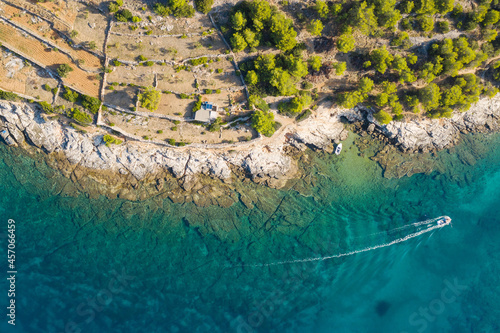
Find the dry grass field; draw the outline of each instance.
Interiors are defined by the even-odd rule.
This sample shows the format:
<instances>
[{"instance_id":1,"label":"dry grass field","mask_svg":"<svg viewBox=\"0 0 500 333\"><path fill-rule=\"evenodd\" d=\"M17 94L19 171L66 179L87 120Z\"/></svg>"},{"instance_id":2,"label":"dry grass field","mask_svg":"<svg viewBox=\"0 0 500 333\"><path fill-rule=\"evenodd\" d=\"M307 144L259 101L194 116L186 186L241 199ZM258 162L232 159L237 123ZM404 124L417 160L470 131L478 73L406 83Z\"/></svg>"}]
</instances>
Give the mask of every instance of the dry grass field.
<instances>
[{"instance_id":1,"label":"dry grass field","mask_svg":"<svg viewBox=\"0 0 500 333\"><path fill-rule=\"evenodd\" d=\"M237 87L242 85L241 79L237 76L236 76L234 67L231 62L226 59L222 58L219 62L214 62L207 65L209 67L199 66L193 70L195 76L199 85L200 89L225 89L233 87ZM218 72L222 70L221 74Z\"/></svg>"},{"instance_id":2,"label":"dry grass field","mask_svg":"<svg viewBox=\"0 0 500 333\"><path fill-rule=\"evenodd\" d=\"M103 47L105 36L105 32L108 25L108 18L96 9L91 6L87 6L81 3L72 1L75 4L77 15L74 21L73 27L78 33L75 39L77 43L96 42L96 50L103 52Z\"/></svg>"},{"instance_id":3,"label":"dry grass field","mask_svg":"<svg viewBox=\"0 0 500 333\"><path fill-rule=\"evenodd\" d=\"M190 99L181 99L174 94L162 94L159 106L155 113L166 115L175 116L188 117L193 106L196 100Z\"/></svg>"},{"instance_id":4,"label":"dry grass field","mask_svg":"<svg viewBox=\"0 0 500 333\"><path fill-rule=\"evenodd\" d=\"M161 71L158 72L157 77L157 88L163 91L174 91L179 93L183 93L190 94L196 92L195 81L194 73L183 70L177 72L170 66L164 66Z\"/></svg>"},{"instance_id":5,"label":"dry grass field","mask_svg":"<svg viewBox=\"0 0 500 333\"><path fill-rule=\"evenodd\" d=\"M212 55L223 54L226 50L224 43L216 33L211 34L213 35L188 37L189 38L173 37L156 38L151 36L122 36L111 34L108 43L109 47L107 51L108 55L112 58L128 61L135 61L140 54L148 59L155 60L170 60L173 58L177 61L181 61L185 59L207 55Z\"/></svg>"},{"instance_id":6,"label":"dry grass field","mask_svg":"<svg viewBox=\"0 0 500 333\"><path fill-rule=\"evenodd\" d=\"M154 79L154 72L167 66L154 66L150 67L144 66L128 66L122 65L117 67L112 67L114 71L107 75L107 82L129 83L141 86L152 86Z\"/></svg>"}]
</instances>

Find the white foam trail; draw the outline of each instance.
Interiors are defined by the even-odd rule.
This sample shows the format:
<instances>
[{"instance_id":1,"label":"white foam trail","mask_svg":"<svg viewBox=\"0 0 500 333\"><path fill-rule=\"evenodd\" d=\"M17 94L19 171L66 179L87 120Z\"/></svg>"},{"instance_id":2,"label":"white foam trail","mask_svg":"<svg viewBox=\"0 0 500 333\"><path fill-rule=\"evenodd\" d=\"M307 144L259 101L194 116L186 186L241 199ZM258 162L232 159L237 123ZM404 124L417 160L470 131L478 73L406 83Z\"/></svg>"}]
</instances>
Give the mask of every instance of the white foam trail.
<instances>
[{"instance_id":1,"label":"white foam trail","mask_svg":"<svg viewBox=\"0 0 500 333\"><path fill-rule=\"evenodd\" d=\"M408 240L419 236L423 234L443 227L448 225L450 223L441 224L437 224L437 221L442 220L445 216L436 218L424 221L411 224L410 226L419 227L424 225L428 228L410 234L406 236L387 243L382 244L348 252L329 256L316 257L303 259L289 260L269 263L261 264L242 265L239 267L266 267L287 264L301 263L308 262L321 261L348 256L373 250L394 245ZM391 230L390 231L408 227L409 226L405 226Z\"/></svg>"}]
</instances>

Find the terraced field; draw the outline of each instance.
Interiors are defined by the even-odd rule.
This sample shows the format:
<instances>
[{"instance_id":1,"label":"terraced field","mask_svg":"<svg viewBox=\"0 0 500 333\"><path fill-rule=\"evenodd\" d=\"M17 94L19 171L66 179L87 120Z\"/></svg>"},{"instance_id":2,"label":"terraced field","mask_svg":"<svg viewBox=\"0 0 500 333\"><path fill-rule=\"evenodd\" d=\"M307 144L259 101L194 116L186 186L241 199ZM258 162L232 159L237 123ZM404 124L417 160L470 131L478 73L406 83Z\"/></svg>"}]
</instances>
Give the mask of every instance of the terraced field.
<instances>
[{"instance_id":1,"label":"terraced field","mask_svg":"<svg viewBox=\"0 0 500 333\"><path fill-rule=\"evenodd\" d=\"M41 42L22 33L13 27L0 21L0 41L8 48L45 68L46 67L54 71L62 64L71 64L72 60L67 56L60 52L55 51L45 45ZM65 85L71 86L91 96L98 97L99 91L99 81L94 74L83 71L73 64L73 71L68 74L68 77L63 80Z\"/></svg>"}]
</instances>

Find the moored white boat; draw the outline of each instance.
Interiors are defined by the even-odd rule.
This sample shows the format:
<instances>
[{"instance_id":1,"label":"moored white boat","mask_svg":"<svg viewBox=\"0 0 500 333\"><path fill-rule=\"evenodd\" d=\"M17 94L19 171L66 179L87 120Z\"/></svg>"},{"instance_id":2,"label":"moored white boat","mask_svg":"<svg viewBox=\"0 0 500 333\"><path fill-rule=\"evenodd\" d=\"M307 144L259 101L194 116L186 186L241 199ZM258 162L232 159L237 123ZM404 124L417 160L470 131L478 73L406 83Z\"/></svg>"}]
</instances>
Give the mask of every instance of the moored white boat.
<instances>
[{"instance_id":1,"label":"moored white boat","mask_svg":"<svg viewBox=\"0 0 500 333\"><path fill-rule=\"evenodd\" d=\"M339 143L336 148L335 153L337 155L339 155L342 149L342 143Z\"/></svg>"}]
</instances>

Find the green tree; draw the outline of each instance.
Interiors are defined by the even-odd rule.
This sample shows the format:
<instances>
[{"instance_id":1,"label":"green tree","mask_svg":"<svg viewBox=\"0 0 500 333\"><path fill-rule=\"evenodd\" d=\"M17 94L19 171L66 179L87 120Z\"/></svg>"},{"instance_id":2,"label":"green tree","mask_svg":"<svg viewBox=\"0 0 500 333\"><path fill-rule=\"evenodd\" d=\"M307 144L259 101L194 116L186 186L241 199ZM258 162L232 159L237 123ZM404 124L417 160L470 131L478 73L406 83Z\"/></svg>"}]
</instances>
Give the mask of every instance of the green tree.
<instances>
[{"instance_id":1,"label":"green tree","mask_svg":"<svg viewBox=\"0 0 500 333\"><path fill-rule=\"evenodd\" d=\"M338 76L343 75L346 69L346 62L339 62L335 64L336 75Z\"/></svg>"},{"instance_id":2,"label":"green tree","mask_svg":"<svg viewBox=\"0 0 500 333\"><path fill-rule=\"evenodd\" d=\"M270 17L270 24L271 38L274 42L277 48L283 51L287 51L293 49L297 43L296 38L297 34L293 27L293 21L289 19L282 13L278 13Z\"/></svg>"},{"instance_id":3,"label":"green tree","mask_svg":"<svg viewBox=\"0 0 500 333\"><path fill-rule=\"evenodd\" d=\"M315 19L310 22L307 27L307 30L311 35L316 36L321 36L321 33L324 27L322 22L319 20Z\"/></svg>"},{"instance_id":4,"label":"green tree","mask_svg":"<svg viewBox=\"0 0 500 333\"><path fill-rule=\"evenodd\" d=\"M425 14L432 15L436 13L437 11L434 0L419 0L416 4L416 13L419 14Z\"/></svg>"},{"instance_id":5,"label":"green tree","mask_svg":"<svg viewBox=\"0 0 500 333\"><path fill-rule=\"evenodd\" d=\"M274 69L276 68L276 64L275 55L271 53L263 55L260 55L256 60L255 59L254 66L259 76L260 80L264 82L268 82L271 78L273 74Z\"/></svg>"},{"instance_id":6,"label":"green tree","mask_svg":"<svg viewBox=\"0 0 500 333\"><path fill-rule=\"evenodd\" d=\"M494 10L489 10L486 14L483 21L482 22L483 25L486 26L492 25L498 22L500 18L500 14L498 11Z\"/></svg>"},{"instance_id":7,"label":"green tree","mask_svg":"<svg viewBox=\"0 0 500 333\"><path fill-rule=\"evenodd\" d=\"M248 45L244 37L241 33L237 32L230 38L230 41L234 51L237 52L244 50Z\"/></svg>"},{"instance_id":8,"label":"green tree","mask_svg":"<svg viewBox=\"0 0 500 333\"><path fill-rule=\"evenodd\" d=\"M455 0L435 0L437 9L440 14L444 15L450 12L454 9L454 6Z\"/></svg>"},{"instance_id":9,"label":"green tree","mask_svg":"<svg viewBox=\"0 0 500 333\"><path fill-rule=\"evenodd\" d=\"M373 50L370 54L371 61L377 71L378 71L382 74L384 74L389 66L390 66L394 58L393 57L386 48L384 45L383 47Z\"/></svg>"},{"instance_id":10,"label":"green tree","mask_svg":"<svg viewBox=\"0 0 500 333\"><path fill-rule=\"evenodd\" d=\"M243 13L239 11L232 15L231 20L232 26L234 30L239 31L243 29L246 25L247 21Z\"/></svg>"},{"instance_id":11,"label":"green tree","mask_svg":"<svg viewBox=\"0 0 500 333\"><path fill-rule=\"evenodd\" d=\"M497 35L497 30L491 29L486 29L482 31L483 37L483 39L486 41L492 41L496 39Z\"/></svg>"},{"instance_id":12,"label":"green tree","mask_svg":"<svg viewBox=\"0 0 500 333\"><path fill-rule=\"evenodd\" d=\"M131 21L133 16L132 13L127 9L123 9L117 12L116 11L115 17L117 21L124 22L128 22L130 19Z\"/></svg>"},{"instance_id":13,"label":"green tree","mask_svg":"<svg viewBox=\"0 0 500 333\"><path fill-rule=\"evenodd\" d=\"M355 4L349 12L350 19L353 26L364 34L369 35L376 29L378 25L376 15L375 17L373 5L368 6L367 1L362 1L364 2L359 2Z\"/></svg>"},{"instance_id":14,"label":"green tree","mask_svg":"<svg viewBox=\"0 0 500 333\"><path fill-rule=\"evenodd\" d=\"M156 90L152 87L147 87L145 91L142 93L138 95L138 99L142 107L143 107L151 111L157 110L160 100L161 96L161 92L157 90Z\"/></svg>"},{"instance_id":15,"label":"green tree","mask_svg":"<svg viewBox=\"0 0 500 333\"><path fill-rule=\"evenodd\" d=\"M337 43L337 47L340 52L345 53L349 52L353 50L355 46L355 40L352 34L348 33L344 33L338 38Z\"/></svg>"},{"instance_id":16,"label":"green tree","mask_svg":"<svg viewBox=\"0 0 500 333\"><path fill-rule=\"evenodd\" d=\"M479 23L483 22L483 21L485 18L488 11L488 7L483 5L479 5L473 13L472 16L473 21Z\"/></svg>"},{"instance_id":17,"label":"green tree","mask_svg":"<svg viewBox=\"0 0 500 333\"><path fill-rule=\"evenodd\" d=\"M252 31L253 30L246 28L243 32L243 36L248 45L248 47L253 48L255 48L259 46L260 41L256 33Z\"/></svg>"},{"instance_id":18,"label":"green tree","mask_svg":"<svg viewBox=\"0 0 500 333\"><path fill-rule=\"evenodd\" d=\"M311 56L308 61L311 66L311 68L315 71L319 71L322 65L322 60L321 56L315 55L316 56Z\"/></svg>"},{"instance_id":19,"label":"green tree","mask_svg":"<svg viewBox=\"0 0 500 333\"><path fill-rule=\"evenodd\" d=\"M401 11L405 14L410 14L414 8L415 6L414 2L412 1L405 1L400 4Z\"/></svg>"},{"instance_id":20,"label":"green tree","mask_svg":"<svg viewBox=\"0 0 500 333\"><path fill-rule=\"evenodd\" d=\"M429 85L420 90L419 97L420 100L425 109L429 111L429 110L436 109L439 105L440 100L441 98L441 94L440 89L436 84L432 83L429 84Z\"/></svg>"},{"instance_id":21,"label":"green tree","mask_svg":"<svg viewBox=\"0 0 500 333\"><path fill-rule=\"evenodd\" d=\"M329 12L329 10L328 6L326 2L322 0L317 0L315 5L314 8L318 14L321 18L326 18Z\"/></svg>"},{"instance_id":22,"label":"green tree","mask_svg":"<svg viewBox=\"0 0 500 333\"><path fill-rule=\"evenodd\" d=\"M374 83L371 79L367 77L364 77L360 79L359 84L359 91L361 91L363 93L368 93L373 89Z\"/></svg>"},{"instance_id":23,"label":"green tree","mask_svg":"<svg viewBox=\"0 0 500 333\"><path fill-rule=\"evenodd\" d=\"M355 91L351 92L348 92L340 94L338 98L339 98L339 104L345 108L349 109L354 107L365 100L367 96L360 91Z\"/></svg>"},{"instance_id":24,"label":"green tree","mask_svg":"<svg viewBox=\"0 0 500 333\"><path fill-rule=\"evenodd\" d=\"M113 2L109 3L108 8L108 9L110 13L114 13L118 11L120 7L116 3Z\"/></svg>"},{"instance_id":25,"label":"green tree","mask_svg":"<svg viewBox=\"0 0 500 333\"><path fill-rule=\"evenodd\" d=\"M281 111L279 112L287 113L296 114L303 111L303 110L311 104L312 100L311 96L308 94L303 94L305 95L297 96L295 97L288 102L286 103L280 103L279 107L277 108Z\"/></svg>"},{"instance_id":26,"label":"green tree","mask_svg":"<svg viewBox=\"0 0 500 333\"><path fill-rule=\"evenodd\" d=\"M255 110L252 116L252 127L258 132L264 135L269 137L273 135L275 131L275 127L274 114L271 112L266 112L259 110Z\"/></svg>"},{"instance_id":27,"label":"green tree","mask_svg":"<svg viewBox=\"0 0 500 333\"><path fill-rule=\"evenodd\" d=\"M258 83L259 82L259 78L256 72L252 70L251 70L249 71L248 71L246 76L245 79L248 85L254 85Z\"/></svg>"},{"instance_id":28,"label":"green tree","mask_svg":"<svg viewBox=\"0 0 500 333\"><path fill-rule=\"evenodd\" d=\"M382 110L378 111L378 112L373 114L374 117L380 124L384 125L388 124L393 120L391 115L386 112Z\"/></svg>"},{"instance_id":29,"label":"green tree","mask_svg":"<svg viewBox=\"0 0 500 333\"><path fill-rule=\"evenodd\" d=\"M297 57L290 56L287 61L287 66L291 74L296 77L301 78L307 75L308 73L307 65L301 58Z\"/></svg>"},{"instance_id":30,"label":"green tree","mask_svg":"<svg viewBox=\"0 0 500 333\"><path fill-rule=\"evenodd\" d=\"M461 87L457 85L453 85L450 89L444 89L441 98L441 105L446 106L454 106L458 104L462 104L464 101L464 96L463 96Z\"/></svg>"},{"instance_id":31,"label":"green tree","mask_svg":"<svg viewBox=\"0 0 500 333\"><path fill-rule=\"evenodd\" d=\"M73 69L70 65L66 64L61 64L57 69L56 71L59 76L63 78L67 77L67 76Z\"/></svg>"},{"instance_id":32,"label":"green tree","mask_svg":"<svg viewBox=\"0 0 500 333\"><path fill-rule=\"evenodd\" d=\"M420 15L417 19L417 21L421 30L425 32L428 32L434 29L434 22L433 17L432 17L428 15Z\"/></svg>"},{"instance_id":33,"label":"green tree","mask_svg":"<svg viewBox=\"0 0 500 333\"><path fill-rule=\"evenodd\" d=\"M266 0L257 0L249 3L250 10L250 14L253 26L256 31L260 31L264 28L264 23L268 21L271 16L271 7Z\"/></svg>"},{"instance_id":34,"label":"green tree","mask_svg":"<svg viewBox=\"0 0 500 333\"><path fill-rule=\"evenodd\" d=\"M249 106L250 108L254 107L265 112L269 111L269 105L260 97L256 95L251 95L249 98Z\"/></svg>"},{"instance_id":35,"label":"green tree","mask_svg":"<svg viewBox=\"0 0 500 333\"><path fill-rule=\"evenodd\" d=\"M291 75L286 71L280 68L274 68L270 82L271 85L276 88L281 96L287 96L292 95L296 92L295 84L292 79Z\"/></svg>"},{"instance_id":36,"label":"green tree","mask_svg":"<svg viewBox=\"0 0 500 333\"><path fill-rule=\"evenodd\" d=\"M96 114L98 111L101 105L101 101L99 99L89 96L85 95L81 95L81 103L83 107L91 112L91 113Z\"/></svg>"},{"instance_id":37,"label":"green tree","mask_svg":"<svg viewBox=\"0 0 500 333\"><path fill-rule=\"evenodd\" d=\"M197 10L205 14L206 14L210 11L214 1L212 0L195 0L195 3Z\"/></svg>"},{"instance_id":38,"label":"green tree","mask_svg":"<svg viewBox=\"0 0 500 333\"><path fill-rule=\"evenodd\" d=\"M388 97L390 96L386 93L381 93L377 95L375 99L376 103L376 105L380 107L384 107L388 102Z\"/></svg>"},{"instance_id":39,"label":"green tree","mask_svg":"<svg viewBox=\"0 0 500 333\"><path fill-rule=\"evenodd\" d=\"M78 93L73 91L67 87L65 87L65 91L63 94L63 98L72 103L76 102L79 96L79 94Z\"/></svg>"}]
</instances>

